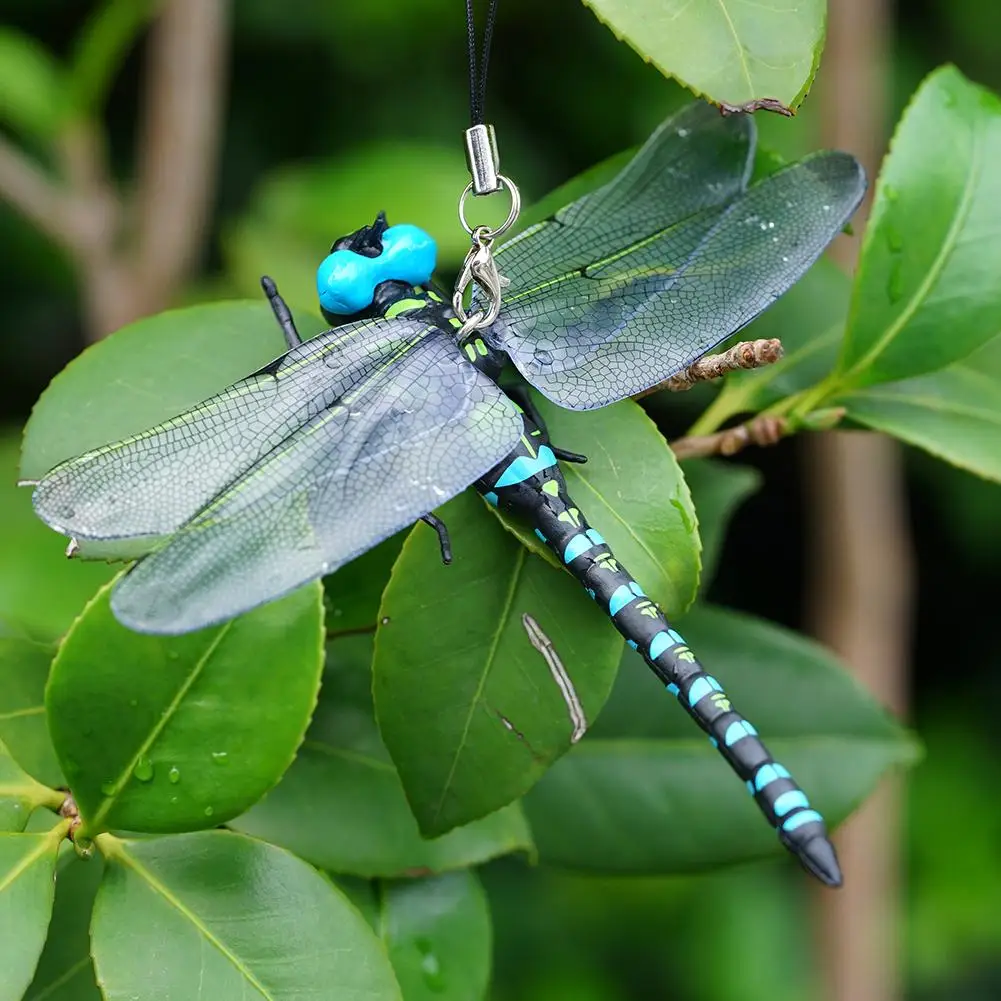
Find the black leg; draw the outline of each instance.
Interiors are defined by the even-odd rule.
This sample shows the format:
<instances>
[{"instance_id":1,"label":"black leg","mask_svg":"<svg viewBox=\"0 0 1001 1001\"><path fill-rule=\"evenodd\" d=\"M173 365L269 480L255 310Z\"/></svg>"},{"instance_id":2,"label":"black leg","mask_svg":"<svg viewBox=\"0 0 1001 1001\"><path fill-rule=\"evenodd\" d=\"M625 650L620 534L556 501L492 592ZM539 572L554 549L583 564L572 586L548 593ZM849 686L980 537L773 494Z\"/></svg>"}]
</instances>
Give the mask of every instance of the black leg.
<instances>
[{"instance_id":1,"label":"black leg","mask_svg":"<svg viewBox=\"0 0 1001 1001\"><path fill-rule=\"evenodd\" d=\"M428 513L420 519L434 529L438 535L441 552L442 560L445 565L449 565L452 561L452 554L449 536L447 528L443 521L436 517L434 514Z\"/></svg>"},{"instance_id":2,"label":"black leg","mask_svg":"<svg viewBox=\"0 0 1001 1001\"><path fill-rule=\"evenodd\" d=\"M267 276L261 276L261 285L268 299L277 321L282 330L290 350L300 345L303 341L297 331L289 308L279 293L273 280Z\"/></svg>"},{"instance_id":3,"label":"black leg","mask_svg":"<svg viewBox=\"0 0 1001 1001\"><path fill-rule=\"evenodd\" d=\"M505 393L518 404L533 423L544 432L545 436L549 437L545 423L531 399L527 387L523 385L515 385L504 388ZM550 441L549 446L558 460L579 464L585 464L588 460L585 455L561 449Z\"/></svg>"}]
</instances>

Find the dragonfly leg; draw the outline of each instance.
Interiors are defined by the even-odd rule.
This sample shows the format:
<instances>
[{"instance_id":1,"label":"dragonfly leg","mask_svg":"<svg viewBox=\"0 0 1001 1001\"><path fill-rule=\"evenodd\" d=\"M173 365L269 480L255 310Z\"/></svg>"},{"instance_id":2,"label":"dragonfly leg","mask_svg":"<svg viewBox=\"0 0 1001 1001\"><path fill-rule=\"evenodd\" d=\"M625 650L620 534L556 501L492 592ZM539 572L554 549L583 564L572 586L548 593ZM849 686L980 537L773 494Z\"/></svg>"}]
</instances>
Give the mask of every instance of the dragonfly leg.
<instances>
[{"instance_id":1,"label":"dragonfly leg","mask_svg":"<svg viewBox=\"0 0 1001 1001\"><path fill-rule=\"evenodd\" d=\"M277 321L282 330L290 350L300 345L302 340L296 328L289 308L279 293L276 285L270 277L262 276L260 283L268 299Z\"/></svg>"},{"instance_id":2,"label":"dragonfly leg","mask_svg":"<svg viewBox=\"0 0 1001 1001\"><path fill-rule=\"evenodd\" d=\"M419 519L434 529L438 536L441 551L442 561L445 565L449 565L452 561L452 554L449 535L447 528L444 522L432 513L428 513Z\"/></svg>"},{"instance_id":3,"label":"dragonfly leg","mask_svg":"<svg viewBox=\"0 0 1001 1001\"><path fill-rule=\"evenodd\" d=\"M533 423L540 429L548 440L548 430L542 417L533 402L526 386L520 385L505 387L505 393L518 404ZM560 460L577 464L585 464L588 456L562 449L549 441L548 443L555 456Z\"/></svg>"}]
</instances>

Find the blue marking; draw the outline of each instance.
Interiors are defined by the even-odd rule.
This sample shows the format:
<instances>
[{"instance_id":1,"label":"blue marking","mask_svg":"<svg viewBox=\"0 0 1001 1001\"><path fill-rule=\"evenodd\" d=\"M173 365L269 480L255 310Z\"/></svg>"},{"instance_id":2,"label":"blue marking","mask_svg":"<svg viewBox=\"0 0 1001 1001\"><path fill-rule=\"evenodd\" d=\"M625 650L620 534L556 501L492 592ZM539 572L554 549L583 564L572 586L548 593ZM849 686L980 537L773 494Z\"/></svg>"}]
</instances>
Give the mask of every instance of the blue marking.
<instances>
[{"instance_id":1,"label":"blue marking","mask_svg":"<svg viewBox=\"0 0 1001 1001\"><path fill-rule=\"evenodd\" d=\"M681 693L678 685L674 683L671 683L666 686L668 692L677 697Z\"/></svg>"},{"instance_id":2,"label":"blue marking","mask_svg":"<svg viewBox=\"0 0 1001 1001\"><path fill-rule=\"evenodd\" d=\"M783 831L790 832L805 824L812 822L823 822L822 816L816 811L811 809L802 811L793 815L783 822L781 826Z\"/></svg>"},{"instance_id":3,"label":"blue marking","mask_svg":"<svg viewBox=\"0 0 1001 1001\"><path fill-rule=\"evenodd\" d=\"M365 309L372 303L376 286L385 280L398 280L413 285L423 285L429 281L436 265L436 246L434 240L419 228L408 223L387 228L382 238L383 250L377 257L371 258L346 249L334 251L323 260L317 271L317 289L321 306L328 312L340 315L350 315Z\"/></svg>"},{"instance_id":4,"label":"blue marking","mask_svg":"<svg viewBox=\"0 0 1001 1001\"><path fill-rule=\"evenodd\" d=\"M638 583L634 581L630 581L628 586L634 595L642 597L646 596L644 591Z\"/></svg>"},{"instance_id":5,"label":"blue marking","mask_svg":"<svg viewBox=\"0 0 1001 1001\"><path fill-rule=\"evenodd\" d=\"M627 643L632 649L637 650L638 648L637 643L631 639L627 639Z\"/></svg>"},{"instance_id":6,"label":"blue marking","mask_svg":"<svg viewBox=\"0 0 1001 1001\"><path fill-rule=\"evenodd\" d=\"M600 545L605 544L605 540L597 530L593 529L588 529L586 533L587 535L595 545Z\"/></svg>"},{"instance_id":7,"label":"blue marking","mask_svg":"<svg viewBox=\"0 0 1001 1001\"><path fill-rule=\"evenodd\" d=\"M483 495L485 500L492 506L497 507L499 498L497 494L493 491L489 491Z\"/></svg>"},{"instance_id":8,"label":"blue marking","mask_svg":"<svg viewBox=\"0 0 1001 1001\"><path fill-rule=\"evenodd\" d=\"M773 808L776 816L783 817L795 808L800 807L804 808L809 807L809 802L805 794L799 790L788 790L780 795L775 801Z\"/></svg>"},{"instance_id":9,"label":"blue marking","mask_svg":"<svg viewBox=\"0 0 1001 1001\"><path fill-rule=\"evenodd\" d=\"M593 548L593 546L585 534L578 534L573 536L566 546L563 554L564 562L568 564L574 559Z\"/></svg>"},{"instance_id":10,"label":"blue marking","mask_svg":"<svg viewBox=\"0 0 1001 1001\"><path fill-rule=\"evenodd\" d=\"M513 461L495 483L496 488L511 486L524 481L544 470L557 465L557 460L551 449L544 445L539 448L537 457L520 456Z\"/></svg>"},{"instance_id":11,"label":"blue marking","mask_svg":"<svg viewBox=\"0 0 1001 1001\"><path fill-rule=\"evenodd\" d=\"M756 774L755 779L756 789L761 790L773 782L783 778L791 778L788 772L783 766L776 764L766 764L761 767Z\"/></svg>"},{"instance_id":12,"label":"blue marking","mask_svg":"<svg viewBox=\"0 0 1001 1001\"><path fill-rule=\"evenodd\" d=\"M635 596L626 585L621 585L616 590L611 597L609 604L609 615L614 617L619 611L633 600Z\"/></svg>"},{"instance_id":13,"label":"blue marking","mask_svg":"<svg viewBox=\"0 0 1001 1001\"><path fill-rule=\"evenodd\" d=\"M585 589L592 600L596 599L596 594L594 590L589 588Z\"/></svg>"},{"instance_id":14,"label":"blue marking","mask_svg":"<svg viewBox=\"0 0 1001 1001\"><path fill-rule=\"evenodd\" d=\"M540 540L544 543L548 541L545 535L537 527L534 532Z\"/></svg>"},{"instance_id":15,"label":"blue marking","mask_svg":"<svg viewBox=\"0 0 1001 1001\"><path fill-rule=\"evenodd\" d=\"M649 659L656 660L661 654L674 645L668 632L664 631L660 631L652 639L649 650Z\"/></svg>"},{"instance_id":16,"label":"blue marking","mask_svg":"<svg viewBox=\"0 0 1001 1001\"><path fill-rule=\"evenodd\" d=\"M789 771L783 766L781 764L775 763L774 766L775 771L778 777L787 779L791 778Z\"/></svg>"},{"instance_id":17,"label":"blue marking","mask_svg":"<svg viewBox=\"0 0 1001 1001\"><path fill-rule=\"evenodd\" d=\"M709 735L709 742L714 748L718 749L719 745L715 737Z\"/></svg>"},{"instance_id":18,"label":"blue marking","mask_svg":"<svg viewBox=\"0 0 1001 1001\"><path fill-rule=\"evenodd\" d=\"M729 747L743 739L749 736L754 736L757 732L751 724L746 721L741 720L731 723L727 729L724 737L725 745Z\"/></svg>"},{"instance_id":19,"label":"blue marking","mask_svg":"<svg viewBox=\"0 0 1001 1001\"><path fill-rule=\"evenodd\" d=\"M686 641L683 638L677 631L672 628L668 628L668 632L672 639L674 643L685 645L687 645Z\"/></svg>"},{"instance_id":20,"label":"blue marking","mask_svg":"<svg viewBox=\"0 0 1001 1001\"><path fill-rule=\"evenodd\" d=\"M713 677L707 674L698 678L692 685L689 690L688 697L690 706L695 706L700 700L708 695L713 691L722 691L721 684Z\"/></svg>"},{"instance_id":21,"label":"blue marking","mask_svg":"<svg viewBox=\"0 0 1001 1001\"><path fill-rule=\"evenodd\" d=\"M755 796L755 787L754 783L750 780L746 780L746 786L750 795Z\"/></svg>"}]
</instances>

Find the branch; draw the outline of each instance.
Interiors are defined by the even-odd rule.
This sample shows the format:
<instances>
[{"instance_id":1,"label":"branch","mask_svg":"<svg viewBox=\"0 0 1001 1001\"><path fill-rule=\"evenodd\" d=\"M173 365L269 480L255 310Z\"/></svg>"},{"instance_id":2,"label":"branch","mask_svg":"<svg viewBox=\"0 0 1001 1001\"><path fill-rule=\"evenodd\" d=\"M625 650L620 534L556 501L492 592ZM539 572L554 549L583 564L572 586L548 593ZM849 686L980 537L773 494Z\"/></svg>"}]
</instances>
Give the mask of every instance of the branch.
<instances>
[{"instance_id":1,"label":"branch","mask_svg":"<svg viewBox=\"0 0 1001 1001\"><path fill-rule=\"evenodd\" d=\"M731 428L709 435L684 437L669 443L678 460L711 456L731 456L751 445L765 447L775 445L791 431L787 418L759 415L751 420Z\"/></svg>"},{"instance_id":2,"label":"branch","mask_svg":"<svg viewBox=\"0 0 1001 1001\"><path fill-rule=\"evenodd\" d=\"M741 341L722 353L703 356L681 371L668 379L632 397L636 400L662 390L676 392L687 391L696 383L720 378L732 371L753 369L776 363L782 356L783 350L779 339L760 339L753 341Z\"/></svg>"},{"instance_id":3,"label":"branch","mask_svg":"<svg viewBox=\"0 0 1001 1001\"><path fill-rule=\"evenodd\" d=\"M136 259L137 305L141 312L150 312L166 306L192 266L205 229L219 151L227 41L227 0L169 0L153 31L147 65L145 126L138 156Z\"/></svg>"},{"instance_id":4,"label":"branch","mask_svg":"<svg viewBox=\"0 0 1001 1001\"><path fill-rule=\"evenodd\" d=\"M73 213L70 207L71 198L66 191L46 174L43 169L20 151L0 134L0 194L28 219L52 239L64 247L71 248L73 242L72 223Z\"/></svg>"}]
</instances>

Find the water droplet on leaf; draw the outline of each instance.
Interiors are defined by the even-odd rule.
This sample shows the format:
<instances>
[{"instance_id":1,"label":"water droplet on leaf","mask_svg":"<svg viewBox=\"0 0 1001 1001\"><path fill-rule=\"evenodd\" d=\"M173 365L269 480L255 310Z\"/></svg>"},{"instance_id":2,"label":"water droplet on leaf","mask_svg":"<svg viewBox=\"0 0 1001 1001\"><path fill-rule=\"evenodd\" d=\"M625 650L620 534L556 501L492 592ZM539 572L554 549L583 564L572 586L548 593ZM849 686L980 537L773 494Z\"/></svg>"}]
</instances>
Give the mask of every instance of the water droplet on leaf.
<instances>
[{"instance_id":1,"label":"water droplet on leaf","mask_svg":"<svg viewBox=\"0 0 1001 1001\"><path fill-rule=\"evenodd\" d=\"M203 812L206 817L211 817L214 813L214 808L211 806L206 806Z\"/></svg>"},{"instance_id":2,"label":"water droplet on leaf","mask_svg":"<svg viewBox=\"0 0 1001 1001\"><path fill-rule=\"evenodd\" d=\"M168 780L173 784L178 784L181 779L181 774L179 769L175 766L170 768L168 775Z\"/></svg>"},{"instance_id":3,"label":"water droplet on leaf","mask_svg":"<svg viewBox=\"0 0 1001 1001\"><path fill-rule=\"evenodd\" d=\"M218 765L227 765L228 753L224 751L218 751L216 752L212 752L212 760Z\"/></svg>"},{"instance_id":4,"label":"water droplet on leaf","mask_svg":"<svg viewBox=\"0 0 1001 1001\"><path fill-rule=\"evenodd\" d=\"M104 796L111 797L115 795L117 791L117 787L116 782L110 781L101 784L100 788L101 792Z\"/></svg>"},{"instance_id":5,"label":"water droplet on leaf","mask_svg":"<svg viewBox=\"0 0 1001 1001\"><path fill-rule=\"evenodd\" d=\"M140 757L133 769L133 773L136 779L142 782L148 782L153 779L154 770L153 765L150 759L145 757Z\"/></svg>"}]
</instances>

